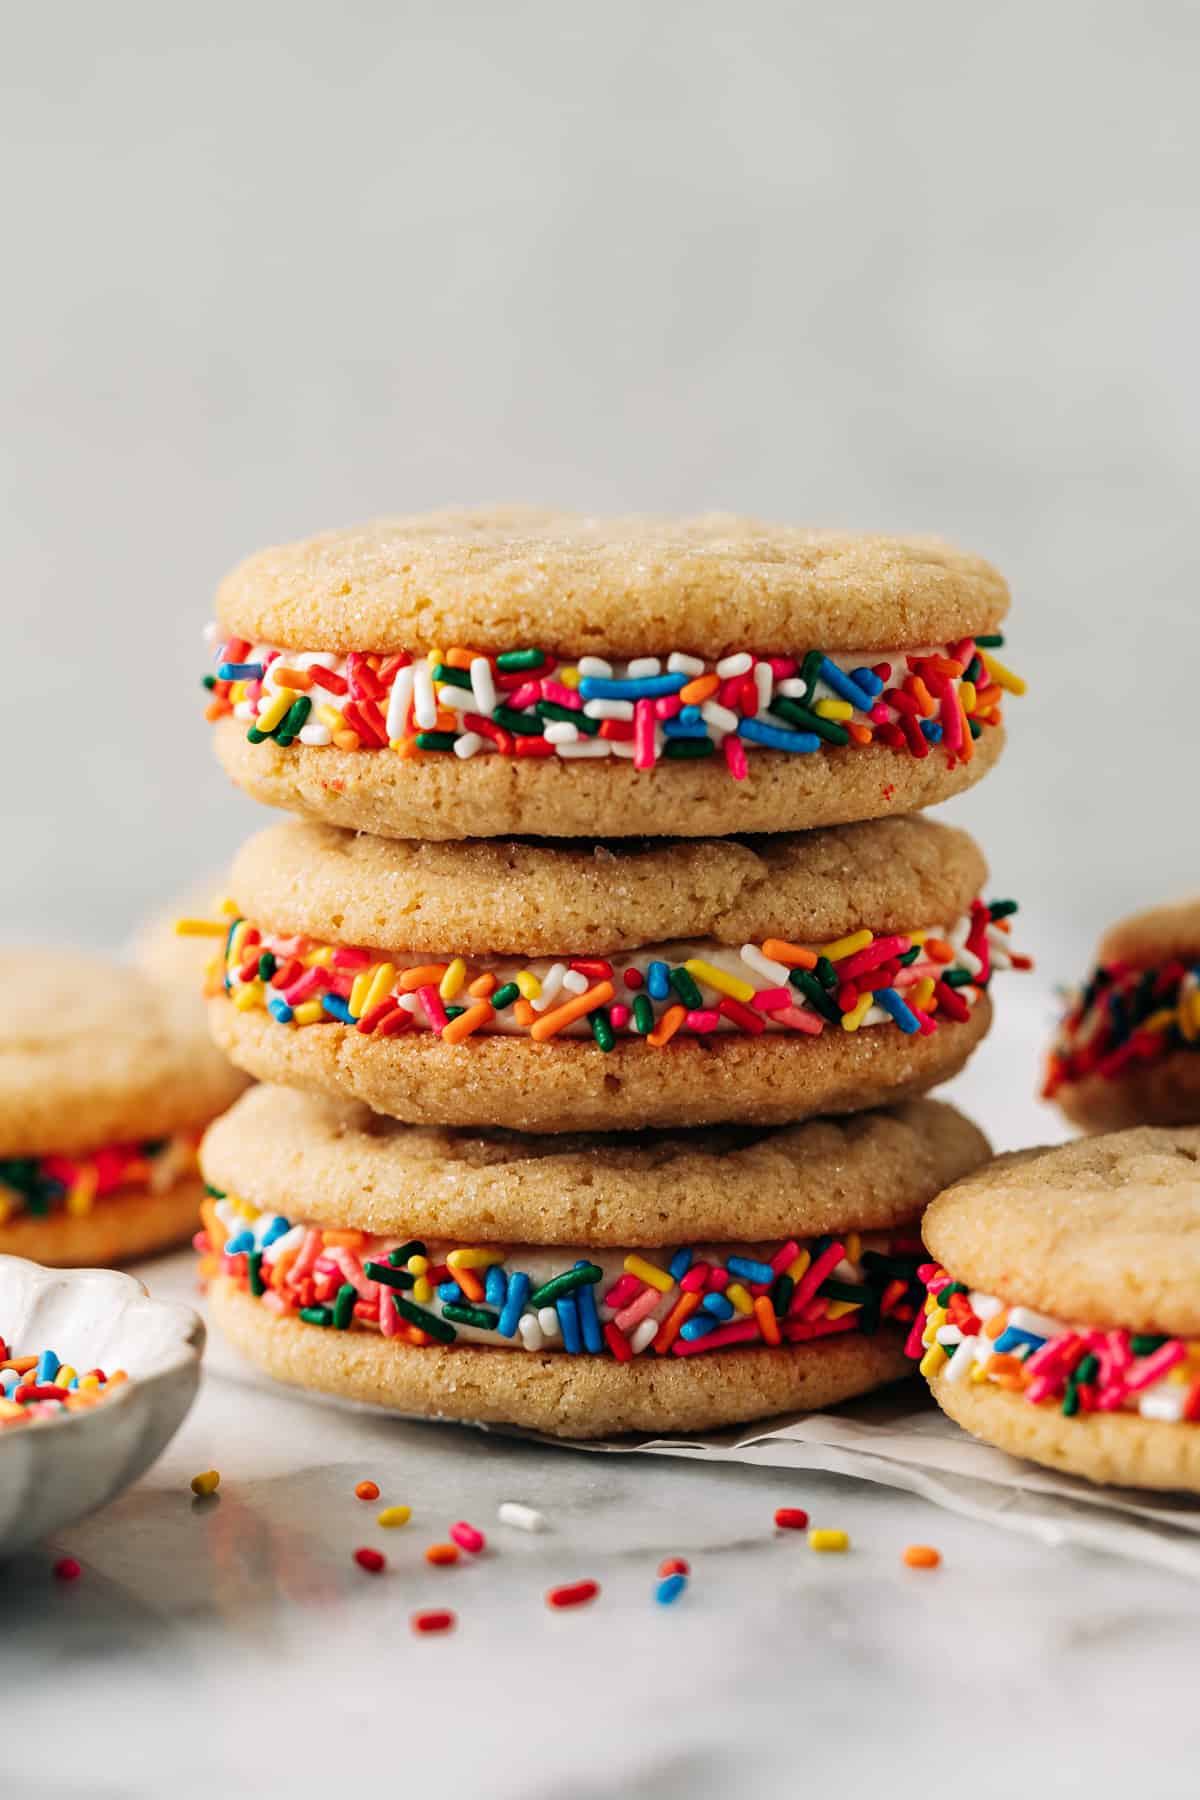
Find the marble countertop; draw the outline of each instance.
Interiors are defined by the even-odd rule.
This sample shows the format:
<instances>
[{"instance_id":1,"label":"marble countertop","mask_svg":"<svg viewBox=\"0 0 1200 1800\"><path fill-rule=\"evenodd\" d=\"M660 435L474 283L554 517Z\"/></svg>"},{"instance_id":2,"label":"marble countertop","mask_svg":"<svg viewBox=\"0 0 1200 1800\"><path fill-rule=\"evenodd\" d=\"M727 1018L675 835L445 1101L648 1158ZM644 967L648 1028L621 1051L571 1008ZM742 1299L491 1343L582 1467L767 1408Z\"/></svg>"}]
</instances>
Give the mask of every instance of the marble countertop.
<instances>
[{"instance_id":1,"label":"marble countertop","mask_svg":"<svg viewBox=\"0 0 1200 1800\"><path fill-rule=\"evenodd\" d=\"M383 1420L237 1384L213 1367L190 1418L157 1466L111 1507L0 1570L0 1685L5 1709L0 1794L24 1800L402 1792L511 1800L589 1800L601 1796L795 1795L816 1779L841 1793L992 1795L1051 1785L1054 1793L1195 1795L1200 1724L1193 1698L1198 1585L1130 1561L1040 1543L942 1511L909 1494L828 1474L561 1450L462 1428ZM1050 1120L996 1115L1006 1054L985 1046L962 1091L1001 1142L1030 1141ZM801 1534L773 1530L775 1507L794 1504L851 1534L847 1555L815 1555ZM428 1566L421 1552L461 1517L488 1533L488 1553L447 1570ZM655 1568L671 1553L690 1559L693 1580L675 1607L654 1604ZM601 1583L597 1601L572 1613L548 1610L545 1589L584 1576ZM535 1536L498 1525L497 1506L507 1498L539 1507L549 1528ZM445 1604L459 1615L452 1636L416 1637L409 1615ZM905 1569L900 1556L909 1542L935 1543L945 1560L935 1573ZM189 1477L212 1466L222 1473L219 1499L195 1502ZM412 1523L389 1533L373 1522L385 1501L412 1506ZM363 1542L386 1550L387 1572L368 1576L351 1558ZM84 1565L78 1582L56 1582L50 1565L67 1552ZM373 1506L355 1499L354 1484L369 1476L383 1491Z\"/></svg>"}]
</instances>

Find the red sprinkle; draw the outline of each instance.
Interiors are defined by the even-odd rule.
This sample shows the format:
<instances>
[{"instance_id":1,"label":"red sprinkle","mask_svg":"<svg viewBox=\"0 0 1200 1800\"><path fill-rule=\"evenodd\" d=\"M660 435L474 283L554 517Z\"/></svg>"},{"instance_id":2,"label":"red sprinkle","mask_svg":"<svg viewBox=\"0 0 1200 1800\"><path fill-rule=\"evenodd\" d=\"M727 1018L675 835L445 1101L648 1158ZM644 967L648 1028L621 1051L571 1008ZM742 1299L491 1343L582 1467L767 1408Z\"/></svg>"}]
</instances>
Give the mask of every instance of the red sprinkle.
<instances>
[{"instance_id":1,"label":"red sprinkle","mask_svg":"<svg viewBox=\"0 0 1200 1800\"><path fill-rule=\"evenodd\" d=\"M354 1559L359 1566L366 1571L375 1574L382 1572L386 1566L386 1558L381 1552L373 1548L364 1546L355 1550Z\"/></svg>"},{"instance_id":2,"label":"red sprinkle","mask_svg":"<svg viewBox=\"0 0 1200 1800\"><path fill-rule=\"evenodd\" d=\"M774 1522L777 1528L789 1530L802 1530L808 1527L809 1515L804 1509L783 1507L776 1510L774 1517Z\"/></svg>"},{"instance_id":3,"label":"red sprinkle","mask_svg":"<svg viewBox=\"0 0 1200 1800\"><path fill-rule=\"evenodd\" d=\"M680 1574L686 1576L690 1574L690 1567L688 1561L681 1557L671 1557L666 1559L660 1564L658 1572L660 1579L676 1574Z\"/></svg>"},{"instance_id":4,"label":"red sprinkle","mask_svg":"<svg viewBox=\"0 0 1200 1800\"><path fill-rule=\"evenodd\" d=\"M414 1631L421 1634L439 1633L453 1630L456 1624L456 1613L448 1610L430 1610L414 1613L411 1617L411 1624Z\"/></svg>"},{"instance_id":5,"label":"red sprinkle","mask_svg":"<svg viewBox=\"0 0 1200 1800\"><path fill-rule=\"evenodd\" d=\"M379 1487L373 1480L362 1480L355 1487L355 1496L364 1501L372 1501L378 1498L380 1493Z\"/></svg>"},{"instance_id":6,"label":"red sprinkle","mask_svg":"<svg viewBox=\"0 0 1200 1800\"><path fill-rule=\"evenodd\" d=\"M599 1584L593 1580L583 1580L578 1582L554 1587L546 1592L546 1601L549 1606L556 1609L568 1608L589 1603L599 1594Z\"/></svg>"},{"instance_id":7,"label":"red sprinkle","mask_svg":"<svg viewBox=\"0 0 1200 1800\"><path fill-rule=\"evenodd\" d=\"M53 1567L53 1572L56 1578L63 1581L73 1581L79 1578L82 1572L80 1563L74 1557L66 1556L56 1561Z\"/></svg>"}]
</instances>

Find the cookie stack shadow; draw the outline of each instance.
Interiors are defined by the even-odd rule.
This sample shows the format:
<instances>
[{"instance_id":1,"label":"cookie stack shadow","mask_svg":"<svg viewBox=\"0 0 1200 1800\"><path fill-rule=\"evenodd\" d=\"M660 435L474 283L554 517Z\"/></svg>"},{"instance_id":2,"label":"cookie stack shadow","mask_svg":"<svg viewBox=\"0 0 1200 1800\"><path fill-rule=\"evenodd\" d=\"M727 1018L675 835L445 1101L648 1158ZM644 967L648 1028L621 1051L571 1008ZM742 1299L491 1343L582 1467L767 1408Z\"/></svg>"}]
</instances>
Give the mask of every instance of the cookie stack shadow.
<instances>
[{"instance_id":1,"label":"cookie stack shadow","mask_svg":"<svg viewBox=\"0 0 1200 1800\"><path fill-rule=\"evenodd\" d=\"M209 1007L215 1041L259 1083L205 1137L205 1248L214 1321L244 1355L281 1380L408 1413L519 1425L569 1437L694 1430L837 1402L899 1377L924 1299L918 1224L926 1203L988 1155L978 1128L927 1092L959 1071L991 1023L990 978L1010 965L1009 903L982 900L987 867L971 838L916 811L963 789L991 767L1002 745L1001 690L1021 687L997 657L1008 591L994 569L937 541L803 531L729 518L601 521L520 509L393 520L265 552L236 569L219 591L209 709L223 766L249 793L296 816L252 838L233 864L229 917L184 928L220 932Z\"/></svg>"}]
</instances>

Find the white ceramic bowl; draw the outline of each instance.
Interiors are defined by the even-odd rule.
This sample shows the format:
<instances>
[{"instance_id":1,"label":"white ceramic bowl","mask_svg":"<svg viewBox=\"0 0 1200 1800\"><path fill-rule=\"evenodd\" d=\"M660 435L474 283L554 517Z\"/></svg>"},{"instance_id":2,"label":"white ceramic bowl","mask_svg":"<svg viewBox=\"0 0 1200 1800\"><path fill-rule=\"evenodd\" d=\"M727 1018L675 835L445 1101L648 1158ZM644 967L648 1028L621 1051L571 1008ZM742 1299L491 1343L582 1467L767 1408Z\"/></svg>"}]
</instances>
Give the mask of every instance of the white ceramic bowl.
<instances>
[{"instance_id":1,"label":"white ceramic bowl","mask_svg":"<svg viewBox=\"0 0 1200 1800\"><path fill-rule=\"evenodd\" d=\"M206 1328L187 1306L151 1299L143 1285L131 1276L108 1270L50 1270L20 1257L0 1256L0 1333L16 1355L50 1350L77 1368L127 1369L131 1379L97 1407L0 1430L0 1557L14 1553L101 1507L136 1479L155 1461L186 1415L197 1389Z\"/></svg>"}]
</instances>

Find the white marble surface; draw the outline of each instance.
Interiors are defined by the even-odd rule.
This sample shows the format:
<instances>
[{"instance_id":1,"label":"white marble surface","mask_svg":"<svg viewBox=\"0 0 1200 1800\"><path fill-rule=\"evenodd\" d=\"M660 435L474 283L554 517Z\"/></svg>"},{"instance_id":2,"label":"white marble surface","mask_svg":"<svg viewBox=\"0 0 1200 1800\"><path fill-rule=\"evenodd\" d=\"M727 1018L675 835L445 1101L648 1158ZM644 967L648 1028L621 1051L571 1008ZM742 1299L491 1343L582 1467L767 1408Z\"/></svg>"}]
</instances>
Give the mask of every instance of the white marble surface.
<instances>
[{"instance_id":1,"label":"white marble surface","mask_svg":"<svg viewBox=\"0 0 1200 1800\"><path fill-rule=\"evenodd\" d=\"M934 1508L909 1494L829 1475L551 1449L464 1429L375 1419L245 1387L212 1370L184 1427L157 1466L118 1502L54 1542L0 1569L0 1680L5 1712L0 1792L25 1800L403 1792L509 1800L590 1800L599 1796L798 1795L814 1780L839 1793L1010 1795L1027 1782L1056 1793L1194 1795L1200 1738L1191 1661L1200 1645L1196 1585L1128 1561L1034 1543ZM1032 994L1011 1006L1005 1043L986 1047L965 1085L1000 1143L1041 1135L1053 1121L1033 1113L1022 1043L1042 1004ZM821 1557L771 1523L777 1505L796 1504L852 1534L849 1554ZM490 1535L485 1557L447 1571L428 1567L421 1551L464 1516ZM672 1552L688 1556L695 1572L687 1595L670 1610L652 1603L657 1562ZM542 1600L547 1586L588 1575L602 1583L598 1601L574 1613L552 1614ZM551 1529L534 1537L498 1525L495 1509L507 1497L539 1506ZM409 1614L443 1603L459 1614L455 1635L414 1637ZM945 1562L935 1574L907 1571L899 1557L913 1540L939 1545ZM193 1502L188 1479L210 1465L223 1472L219 1500ZM383 1501L409 1503L413 1522L390 1533L373 1524ZM368 1577L351 1560L361 1542L386 1550L388 1572ZM62 1585L50 1576L53 1557L68 1552L83 1562L83 1579ZM379 1481L383 1500L366 1506L352 1492L364 1476Z\"/></svg>"}]
</instances>

